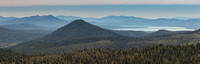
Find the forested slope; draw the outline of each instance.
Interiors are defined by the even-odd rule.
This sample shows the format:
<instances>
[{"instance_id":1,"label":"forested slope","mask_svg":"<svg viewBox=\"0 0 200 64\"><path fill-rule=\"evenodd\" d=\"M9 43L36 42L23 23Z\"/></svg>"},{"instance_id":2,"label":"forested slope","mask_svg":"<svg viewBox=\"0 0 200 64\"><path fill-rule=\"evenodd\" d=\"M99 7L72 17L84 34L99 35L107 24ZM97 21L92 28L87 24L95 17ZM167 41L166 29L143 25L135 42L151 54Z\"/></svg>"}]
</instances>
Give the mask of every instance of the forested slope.
<instances>
[{"instance_id":1,"label":"forested slope","mask_svg":"<svg viewBox=\"0 0 200 64\"><path fill-rule=\"evenodd\" d=\"M196 44L198 45L189 45L179 46L181 45L173 46L167 46L161 45L150 47L143 48L139 49L133 48L125 49L119 50L121 49L100 48L94 49L88 49L71 52L57 54L49 55L30 56L26 56L14 57L9 55L0 55L1 56L0 60L2 60L3 61L0 61L1 64L11 64L9 63L16 64L67 64L65 63L70 64L199 64L200 62L200 43ZM8 58L10 59L3 60L1 59L6 59L4 58ZM3 56L8 56L6 57L1 57Z\"/></svg>"},{"instance_id":2,"label":"forested slope","mask_svg":"<svg viewBox=\"0 0 200 64\"><path fill-rule=\"evenodd\" d=\"M11 29L3 28L0 27L0 48L1 46L5 46L15 43L21 43L26 41L33 40L38 38L43 37L52 32L53 31L47 31L43 30L45 31L40 30L36 31L38 30L15 30Z\"/></svg>"},{"instance_id":3,"label":"forested slope","mask_svg":"<svg viewBox=\"0 0 200 64\"><path fill-rule=\"evenodd\" d=\"M152 36L141 38L141 40L134 40L131 42L129 42L129 44L136 43L150 43L154 44L152 43L156 44L160 44L175 45L190 44L197 44L195 43L200 41L200 30L196 30L196 31L182 33L174 34L167 35L161 36Z\"/></svg>"}]
</instances>

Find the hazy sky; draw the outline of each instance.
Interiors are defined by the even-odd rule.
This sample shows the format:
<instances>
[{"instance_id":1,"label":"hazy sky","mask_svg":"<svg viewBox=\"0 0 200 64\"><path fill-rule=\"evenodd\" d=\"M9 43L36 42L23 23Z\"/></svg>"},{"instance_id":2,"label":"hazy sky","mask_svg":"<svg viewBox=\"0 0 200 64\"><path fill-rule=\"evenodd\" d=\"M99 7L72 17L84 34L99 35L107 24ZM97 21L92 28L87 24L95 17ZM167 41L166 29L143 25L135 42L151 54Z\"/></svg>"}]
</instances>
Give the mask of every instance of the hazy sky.
<instances>
[{"instance_id":1,"label":"hazy sky","mask_svg":"<svg viewBox=\"0 0 200 64\"><path fill-rule=\"evenodd\" d=\"M5 17L11 16L22 17L26 16L39 15L61 15L72 16L91 17L101 17L113 15L120 16L132 16L148 18L162 18L181 17L200 17L200 12L199 14L200 8L200 0L0 0L0 16L7 16Z\"/></svg>"},{"instance_id":2,"label":"hazy sky","mask_svg":"<svg viewBox=\"0 0 200 64\"><path fill-rule=\"evenodd\" d=\"M23 6L38 5L102 5L107 4L105 5L116 4L114 5L118 4L116 5L121 4L135 4L133 5L140 4L200 4L200 0L0 0L0 6Z\"/></svg>"}]
</instances>

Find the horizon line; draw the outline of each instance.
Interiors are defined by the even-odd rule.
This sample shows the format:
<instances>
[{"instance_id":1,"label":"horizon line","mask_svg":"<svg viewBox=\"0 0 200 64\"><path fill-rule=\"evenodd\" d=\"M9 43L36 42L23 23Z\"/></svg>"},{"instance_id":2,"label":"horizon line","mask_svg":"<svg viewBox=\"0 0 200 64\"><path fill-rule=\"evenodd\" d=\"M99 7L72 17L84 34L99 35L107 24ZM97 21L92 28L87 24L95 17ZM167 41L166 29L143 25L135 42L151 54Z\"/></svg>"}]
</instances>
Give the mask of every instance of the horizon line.
<instances>
[{"instance_id":1,"label":"horizon line","mask_svg":"<svg viewBox=\"0 0 200 64\"><path fill-rule=\"evenodd\" d=\"M80 5L10 5L6 6L8 5L4 6L0 6L1 7L31 7L44 6L146 6L150 5L154 6L158 5L165 6L200 6L200 4L84 4Z\"/></svg>"},{"instance_id":2,"label":"horizon line","mask_svg":"<svg viewBox=\"0 0 200 64\"><path fill-rule=\"evenodd\" d=\"M145 18L145 17L138 17L138 16L128 16L128 15L108 15L108 16L103 16L103 17L82 17L82 16L73 16L73 15L51 15L51 14L47 14L47 15L30 15L30 16L17 17L17 16L0 16L0 17L16 17L17 18L33 17L33 16L53 16L56 17L56 16L73 16L73 17L81 17L81 18L104 18L104 17L110 17L110 16L124 16L124 17L134 17L135 18L151 19L151 20L156 20L156 19L177 19L177 18L182 18L182 17ZM185 17L185 18L190 18L190 19L200 19L200 17ZM184 19L180 19L180 20L184 20ZM183 18L184 18L184 17Z\"/></svg>"}]
</instances>

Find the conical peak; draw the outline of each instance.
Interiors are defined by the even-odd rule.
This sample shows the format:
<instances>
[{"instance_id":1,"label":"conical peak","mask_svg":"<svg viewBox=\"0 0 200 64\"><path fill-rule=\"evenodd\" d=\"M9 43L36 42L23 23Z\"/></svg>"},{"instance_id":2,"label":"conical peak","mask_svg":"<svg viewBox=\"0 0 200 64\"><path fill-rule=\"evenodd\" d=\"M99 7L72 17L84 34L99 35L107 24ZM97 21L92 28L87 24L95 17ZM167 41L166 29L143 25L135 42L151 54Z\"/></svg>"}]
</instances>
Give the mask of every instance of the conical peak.
<instances>
[{"instance_id":1,"label":"conical peak","mask_svg":"<svg viewBox=\"0 0 200 64\"><path fill-rule=\"evenodd\" d=\"M161 29L159 30L158 31L158 32L167 31L169 30Z\"/></svg>"},{"instance_id":2,"label":"conical peak","mask_svg":"<svg viewBox=\"0 0 200 64\"><path fill-rule=\"evenodd\" d=\"M77 19L79 20L75 20L68 24L69 25L88 25L89 23L81 19Z\"/></svg>"},{"instance_id":3,"label":"conical peak","mask_svg":"<svg viewBox=\"0 0 200 64\"><path fill-rule=\"evenodd\" d=\"M73 23L87 23L87 22L81 19L76 19L78 20L75 20L71 23L75 22Z\"/></svg>"}]
</instances>

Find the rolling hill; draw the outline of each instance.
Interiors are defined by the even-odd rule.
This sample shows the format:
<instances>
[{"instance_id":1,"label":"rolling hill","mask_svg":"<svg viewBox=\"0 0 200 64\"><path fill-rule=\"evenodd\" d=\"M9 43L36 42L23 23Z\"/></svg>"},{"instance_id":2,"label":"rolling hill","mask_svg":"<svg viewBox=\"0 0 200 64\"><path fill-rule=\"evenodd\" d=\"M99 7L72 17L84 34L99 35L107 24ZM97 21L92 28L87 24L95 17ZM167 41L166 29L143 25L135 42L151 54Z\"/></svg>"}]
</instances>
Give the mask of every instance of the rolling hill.
<instances>
[{"instance_id":1,"label":"rolling hill","mask_svg":"<svg viewBox=\"0 0 200 64\"><path fill-rule=\"evenodd\" d=\"M159 44L172 45L176 45L191 44L195 44L199 42L200 42L200 30L196 30L196 31L187 32L179 33L172 34L160 36L149 36L141 38L137 40L134 40L127 43L130 45L134 44L133 45L136 43L144 43Z\"/></svg>"},{"instance_id":2,"label":"rolling hill","mask_svg":"<svg viewBox=\"0 0 200 64\"><path fill-rule=\"evenodd\" d=\"M0 25L0 27L11 29L20 30L56 30L56 28L52 27L47 27L39 26L31 24L25 23L21 23L23 24L14 24L4 25Z\"/></svg>"},{"instance_id":3,"label":"rolling hill","mask_svg":"<svg viewBox=\"0 0 200 64\"><path fill-rule=\"evenodd\" d=\"M123 49L135 47L133 48L139 48L151 46L160 44L169 45L177 45L190 44L194 44L200 41L200 34L199 30L191 32L175 33L172 34L172 33L169 34L170 31L161 30L157 32L165 32L163 33L167 35L160 34L164 36L150 36L137 38L135 37L128 37L122 36L112 31L105 29L99 27L88 23L83 20L75 20L67 25L42 38L35 40L30 41L22 43L12 47L11 48L13 51L18 52L25 54L48 54L65 52L77 50L95 48L110 48Z\"/></svg>"},{"instance_id":4,"label":"rolling hill","mask_svg":"<svg viewBox=\"0 0 200 64\"><path fill-rule=\"evenodd\" d=\"M94 25L88 23L83 20L76 20L74 21L63 27L62 27L46 37L50 38L48 39L52 38L52 39L56 38L61 39L61 38L65 39L74 38L80 38L95 37L101 37L116 36L120 36L120 35L111 31L107 29L104 29Z\"/></svg>"},{"instance_id":5,"label":"rolling hill","mask_svg":"<svg viewBox=\"0 0 200 64\"><path fill-rule=\"evenodd\" d=\"M191 44L195 44L199 42L200 40L200 33L198 29L197 31L191 32L182 33L178 34L173 34L161 36L151 36L139 38L131 37L121 37L123 36L115 37L94 37L79 39L75 39L56 41L57 42L46 41L42 40L38 41L27 42L16 46L11 49L14 51L19 52L25 54L49 54L56 53L67 52L71 51L84 49L99 48L114 48L118 49L135 48L140 48L157 45L159 44L170 45L178 45Z\"/></svg>"},{"instance_id":6,"label":"rolling hill","mask_svg":"<svg viewBox=\"0 0 200 64\"><path fill-rule=\"evenodd\" d=\"M183 33L192 32L190 31L170 31L162 29L160 30L159 30L150 34L149 36L161 36L165 35L176 34Z\"/></svg>"},{"instance_id":7,"label":"rolling hill","mask_svg":"<svg viewBox=\"0 0 200 64\"><path fill-rule=\"evenodd\" d=\"M71 47L73 47L71 45L81 44L85 45L83 44L89 45L87 44L94 45L90 43L94 42L99 41L99 42L93 44L102 44L103 45L107 43L107 39L115 40L113 39L115 38L108 38L111 37L118 37L122 36L118 34L107 29L104 29L94 25L88 23L83 20L76 20L63 27L44 37L39 39L23 43L13 47L13 48L15 51L30 50L34 53L36 53L36 50L38 53L48 53L50 52L57 53L60 51L58 50L66 51L70 51L69 48L68 49L64 47ZM70 50L75 50L80 48L75 48L73 49ZM55 48L55 49L50 51L51 48ZM110 40L109 42L112 44L113 44ZM124 37L125 41L126 40L125 38L127 37ZM80 49L82 49L81 46ZM46 52L44 51L45 49L46 51ZM104 40L106 41L101 41ZM98 45L100 46L102 45ZM105 47L104 45L103 47ZM30 47L32 48L29 48ZM40 49L40 52L39 51Z\"/></svg>"},{"instance_id":8,"label":"rolling hill","mask_svg":"<svg viewBox=\"0 0 200 64\"><path fill-rule=\"evenodd\" d=\"M12 44L22 43L22 42L31 40L42 37L50 33L50 31L40 31L42 30L38 31L30 30L31 31L25 30L15 30L3 28L0 27L0 36L1 34L0 39L0 48L2 46L6 46Z\"/></svg>"},{"instance_id":9,"label":"rolling hill","mask_svg":"<svg viewBox=\"0 0 200 64\"><path fill-rule=\"evenodd\" d=\"M121 35L129 37L143 37L148 36L152 33L148 33L143 31L127 31L117 30L113 30L113 32L115 32Z\"/></svg>"},{"instance_id":10,"label":"rolling hill","mask_svg":"<svg viewBox=\"0 0 200 64\"><path fill-rule=\"evenodd\" d=\"M183 33L192 32L190 31L174 31L162 30L162 29L155 32L150 32L152 33L141 31L129 31L117 30L113 30L113 32L115 32L121 35L129 37L142 37L155 36L161 36L175 34Z\"/></svg>"}]
</instances>

